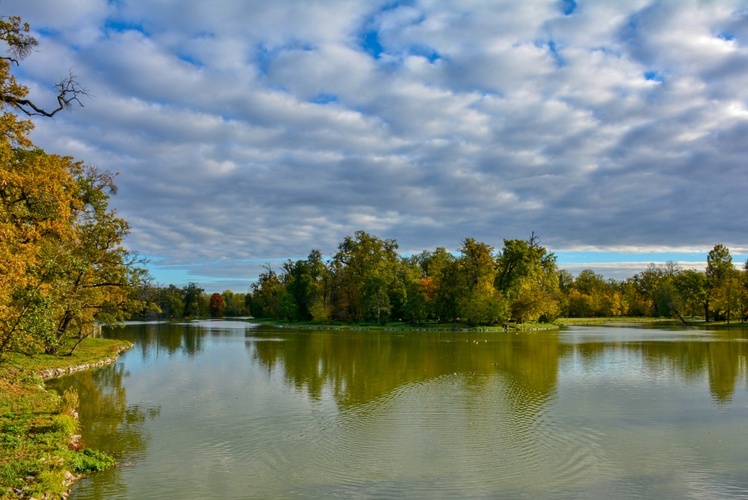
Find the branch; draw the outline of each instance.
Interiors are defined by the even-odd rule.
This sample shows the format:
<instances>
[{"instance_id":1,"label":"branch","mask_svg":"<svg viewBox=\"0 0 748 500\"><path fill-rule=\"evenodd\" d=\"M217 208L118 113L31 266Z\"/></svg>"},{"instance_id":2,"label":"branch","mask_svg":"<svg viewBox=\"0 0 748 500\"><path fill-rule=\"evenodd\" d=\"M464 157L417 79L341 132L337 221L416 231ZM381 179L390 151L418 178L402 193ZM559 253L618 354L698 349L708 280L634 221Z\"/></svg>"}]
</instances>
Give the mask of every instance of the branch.
<instances>
[{"instance_id":1,"label":"branch","mask_svg":"<svg viewBox=\"0 0 748 500\"><path fill-rule=\"evenodd\" d=\"M35 103L28 99L22 99L12 95L0 95L0 100L9 104L22 112L28 116L39 116L52 117L60 111L64 109L68 109L74 102L83 107L80 97L89 95L87 89L81 87L75 78L75 76L71 71L67 77L54 86L58 93L57 96L58 106L56 109L49 111L39 107Z\"/></svg>"}]
</instances>

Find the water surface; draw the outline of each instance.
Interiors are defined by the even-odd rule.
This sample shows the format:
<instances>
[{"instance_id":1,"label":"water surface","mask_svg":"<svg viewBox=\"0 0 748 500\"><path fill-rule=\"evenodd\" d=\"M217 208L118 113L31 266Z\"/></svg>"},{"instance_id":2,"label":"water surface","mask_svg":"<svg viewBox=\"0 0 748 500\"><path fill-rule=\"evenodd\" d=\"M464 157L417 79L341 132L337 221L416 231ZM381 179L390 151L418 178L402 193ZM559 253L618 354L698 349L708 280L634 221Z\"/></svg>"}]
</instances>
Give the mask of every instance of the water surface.
<instances>
[{"instance_id":1,"label":"water surface","mask_svg":"<svg viewBox=\"0 0 748 500\"><path fill-rule=\"evenodd\" d=\"M364 332L280 329L227 321L183 324L139 324L108 333L136 343L115 365L62 378L52 384L59 390L73 385L81 395L80 416L86 445L113 452L122 466L79 481L71 499L118 498L455 498L538 497L563 498L713 498L748 497L748 334L634 326L576 327L554 332L523 334L492 333Z\"/></svg>"}]
</instances>

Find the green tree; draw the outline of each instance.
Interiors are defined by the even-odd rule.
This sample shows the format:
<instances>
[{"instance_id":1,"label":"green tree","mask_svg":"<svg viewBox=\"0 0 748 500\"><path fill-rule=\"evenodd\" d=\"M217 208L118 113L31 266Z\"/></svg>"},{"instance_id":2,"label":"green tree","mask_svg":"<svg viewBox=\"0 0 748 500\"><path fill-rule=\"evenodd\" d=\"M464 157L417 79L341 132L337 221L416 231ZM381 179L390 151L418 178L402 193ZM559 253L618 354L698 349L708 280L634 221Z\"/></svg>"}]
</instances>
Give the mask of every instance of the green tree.
<instances>
[{"instance_id":1,"label":"green tree","mask_svg":"<svg viewBox=\"0 0 748 500\"><path fill-rule=\"evenodd\" d=\"M561 299L558 270L556 264L556 256L540 244L540 240L533 232L528 240L504 240L504 245L497 259L497 272L494 285L510 300L513 319L519 322L542 319L550 322L557 317L560 311Z\"/></svg>"},{"instance_id":2,"label":"green tree","mask_svg":"<svg viewBox=\"0 0 748 500\"><path fill-rule=\"evenodd\" d=\"M335 284L333 292L336 304L335 315L339 320L350 321L374 320L380 322L388 317L391 307L390 295L394 293L394 288L399 285L396 280L399 257L396 252L398 246L395 240L384 240L361 231L356 231L353 237L348 236L340 244L332 262Z\"/></svg>"},{"instance_id":3,"label":"green tree","mask_svg":"<svg viewBox=\"0 0 748 500\"><path fill-rule=\"evenodd\" d=\"M183 300L184 308L182 314L182 318L197 317L201 316L201 300L205 290L201 288L195 283L190 281L187 286L183 288Z\"/></svg>"},{"instance_id":4,"label":"green tree","mask_svg":"<svg viewBox=\"0 0 748 500\"><path fill-rule=\"evenodd\" d=\"M284 278L285 292L288 296L284 308L286 312L285 316L293 316L288 319L308 321L314 318L314 313L320 315L320 307L326 308L327 300L328 270L322 258L321 252L315 249L311 251L307 259L294 262L289 260L284 265Z\"/></svg>"},{"instance_id":5,"label":"green tree","mask_svg":"<svg viewBox=\"0 0 748 500\"><path fill-rule=\"evenodd\" d=\"M705 318L708 318L709 312L709 292L705 273L692 269L684 269L674 278L674 285L681 298L683 305L684 314L695 316L703 314Z\"/></svg>"},{"instance_id":6,"label":"green tree","mask_svg":"<svg viewBox=\"0 0 748 500\"><path fill-rule=\"evenodd\" d=\"M184 290L171 283L169 286L160 288L157 294L157 304L161 311L161 318L166 319L174 319L181 318L185 309L184 298Z\"/></svg>"},{"instance_id":7,"label":"green tree","mask_svg":"<svg viewBox=\"0 0 748 500\"><path fill-rule=\"evenodd\" d=\"M708 312L714 312L717 318L724 317L725 314L729 315L732 303L734 283L734 268L731 255L728 248L721 244L716 244L708 254L707 258L706 277L709 304L706 321L709 321ZM718 304L716 308L710 303L713 299L717 300Z\"/></svg>"},{"instance_id":8,"label":"green tree","mask_svg":"<svg viewBox=\"0 0 748 500\"><path fill-rule=\"evenodd\" d=\"M251 285L251 294L248 303L248 307L251 314L256 317L273 318L279 318L283 317L281 313L281 300L285 292L285 287L280 277L275 273L270 265L264 266L265 271L259 275L258 281Z\"/></svg>"},{"instance_id":9,"label":"green tree","mask_svg":"<svg viewBox=\"0 0 748 500\"><path fill-rule=\"evenodd\" d=\"M494 247L485 243L476 241L472 238L465 238L460 249L461 254L456 261L459 278L457 292L459 297L457 301L459 316L471 325L484 324L493 324L505 321L508 317L508 305L503 294L494 285L497 275L496 262L493 255Z\"/></svg>"},{"instance_id":10,"label":"green tree","mask_svg":"<svg viewBox=\"0 0 748 500\"><path fill-rule=\"evenodd\" d=\"M222 294L225 305L224 315L228 317L235 317L246 316L249 314L245 304L245 294L241 293L235 293L230 290L225 290Z\"/></svg>"}]
</instances>

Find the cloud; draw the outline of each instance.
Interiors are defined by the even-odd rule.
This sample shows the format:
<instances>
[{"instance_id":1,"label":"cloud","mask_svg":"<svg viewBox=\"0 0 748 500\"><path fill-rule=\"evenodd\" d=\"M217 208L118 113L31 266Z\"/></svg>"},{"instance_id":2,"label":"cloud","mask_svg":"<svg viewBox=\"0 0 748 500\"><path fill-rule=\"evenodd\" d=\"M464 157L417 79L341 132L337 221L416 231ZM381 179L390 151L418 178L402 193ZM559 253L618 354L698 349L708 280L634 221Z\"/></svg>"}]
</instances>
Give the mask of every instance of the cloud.
<instances>
[{"instance_id":1,"label":"cloud","mask_svg":"<svg viewBox=\"0 0 748 500\"><path fill-rule=\"evenodd\" d=\"M163 1L143 3L70 0L13 0L2 3L6 13L24 16L41 43L19 69L19 78L41 102L55 102L50 87L71 68L92 94L84 107L37 124L33 139L42 147L120 173L114 205L133 227L127 244L151 258L162 276L192 276L221 285L220 277L255 278L261 261L304 257L315 247L330 255L343 238L359 228L399 242L402 251L457 247L469 236L501 248L503 238L525 238L534 230L550 249L627 247L631 249L729 246L747 248L741 217L748 207L740 187L748 185L744 161L748 147L748 35L745 9L740 1L522 2L417 0L405 2L229 2Z\"/></svg>"}]
</instances>

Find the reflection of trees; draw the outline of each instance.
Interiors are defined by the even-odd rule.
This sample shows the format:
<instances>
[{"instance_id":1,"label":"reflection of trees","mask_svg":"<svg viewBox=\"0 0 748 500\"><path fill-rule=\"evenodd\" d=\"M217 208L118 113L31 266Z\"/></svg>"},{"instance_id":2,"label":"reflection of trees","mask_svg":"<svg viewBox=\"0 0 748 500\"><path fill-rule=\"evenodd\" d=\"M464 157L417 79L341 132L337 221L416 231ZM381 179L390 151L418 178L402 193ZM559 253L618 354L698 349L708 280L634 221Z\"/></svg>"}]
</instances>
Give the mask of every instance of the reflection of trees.
<instances>
[{"instance_id":1,"label":"reflection of trees","mask_svg":"<svg viewBox=\"0 0 748 500\"><path fill-rule=\"evenodd\" d=\"M179 353L184 353L191 357L203 350L203 338L209 330L205 328L189 324L159 323L132 324L120 329L106 329L104 333L112 338L127 340L133 343L136 349L140 349L143 359L148 359L154 352L156 356L164 352L169 356Z\"/></svg>"},{"instance_id":2,"label":"reflection of trees","mask_svg":"<svg viewBox=\"0 0 748 500\"><path fill-rule=\"evenodd\" d=\"M656 365L666 363L687 380L696 380L701 378L705 373L708 377L710 390L714 399L722 404L731 401L736 384L741 376L745 377L748 358L748 349L745 342L738 341L734 335L726 334L714 334L714 339L709 341L652 342L643 344L641 348L649 365Z\"/></svg>"},{"instance_id":3,"label":"reflection of trees","mask_svg":"<svg viewBox=\"0 0 748 500\"><path fill-rule=\"evenodd\" d=\"M140 428L147 417L156 416L160 410L156 408L147 409L127 404L126 390L123 386L123 379L126 375L122 363L115 364L82 372L50 382L51 387L61 393L70 388L80 394L79 417L86 446L102 450L120 456L124 451L137 453L144 448L144 440Z\"/></svg>"},{"instance_id":4,"label":"reflection of trees","mask_svg":"<svg viewBox=\"0 0 748 500\"><path fill-rule=\"evenodd\" d=\"M512 384L513 392L508 393L509 400L520 409L546 400L555 390L560 357L573 351L584 367L593 368L608 362L612 353L623 350L641 357L645 367L654 373L664 371L678 374L687 382L696 382L708 376L711 395L719 402L730 402L740 378L748 379L748 346L742 333L716 333L712 339L666 341L648 340L634 342L620 341L581 342L570 345L558 341L558 334L521 335L440 333L429 332L383 333L367 332L296 331L283 337L283 341L262 340L263 333L254 334L258 341L251 343L253 356L269 371L281 368L288 383L313 398L321 398L323 390L329 389L341 405L360 404L379 397L405 384L433 379L447 374L480 375L500 374ZM469 382L479 383L486 378L472 377Z\"/></svg>"},{"instance_id":5,"label":"reflection of trees","mask_svg":"<svg viewBox=\"0 0 748 500\"><path fill-rule=\"evenodd\" d=\"M485 375L500 374L509 378L516 390L511 394L512 401L519 405L546 399L556 388L560 344L555 334L533 335L462 334L438 332L391 333L314 331L310 332L296 332L285 337L283 342L259 339L253 343L253 356L270 371L281 366L287 382L298 390L307 392L312 398L320 398L325 387L331 391L339 404L348 405L365 403L407 384L430 380L446 375L456 374L469 376L470 383L480 383L486 379Z\"/></svg>"},{"instance_id":6,"label":"reflection of trees","mask_svg":"<svg viewBox=\"0 0 748 500\"><path fill-rule=\"evenodd\" d=\"M728 333L715 333L709 341L699 340L689 341L685 340L663 341L652 340L636 342L588 342L575 345L574 348L583 365L589 368L606 360L606 352L623 349L640 353L646 368L655 373L665 370L679 374L686 382L695 382L707 375L711 394L716 401L723 403L731 401L736 385L741 378L748 378L748 347L744 334Z\"/></svg>"},{"instance_id":7,"label":"reflection of trees","mask_svg":"<svg viewBox=\"0 0 748 500\"><path fill-rule=\"evenodd\" d=\"M148 418L155 418L160 412L160 407L144 408L138 405L127 405L126 390L123 386L123 378L127 375L121 362L111 365L78 373L48 382L49 387L61 393L70 389L75 391L81 396L78 410L84 444L88 448L96 449L108 452L121 461L140 454L145 449L147 437L144 435L143 424ZM117 480L117 469L105 473L113 475L115 484ZM106 498L106 492L101 491L101 495L96 493L95 498ZM102 481L94 484L102 485Z\"/></svg>"}]
</instances>

